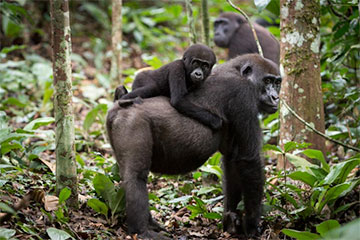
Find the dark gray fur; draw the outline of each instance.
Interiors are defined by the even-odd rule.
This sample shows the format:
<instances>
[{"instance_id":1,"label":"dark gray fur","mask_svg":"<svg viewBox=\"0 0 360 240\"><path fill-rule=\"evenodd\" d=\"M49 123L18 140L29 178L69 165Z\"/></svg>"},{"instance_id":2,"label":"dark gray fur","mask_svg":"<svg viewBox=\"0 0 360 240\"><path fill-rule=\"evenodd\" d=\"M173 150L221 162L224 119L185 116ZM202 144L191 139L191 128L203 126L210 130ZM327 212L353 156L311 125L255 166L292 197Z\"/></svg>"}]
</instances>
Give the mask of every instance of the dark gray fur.
<instances>
[{"instance_id":1,"label":"dark gray fur","mask_svg":"<svg viewBox=\"0 0 360 240\"><path fill-rule=\"evenodd\" d=\"M214 41L217 46L224 48L228 48L228 59L231 59L237 56L250 53L258 53L258 49L254 38L253 33L248 23L245 18L241 15L233 12L225 12L220 15L214 22ZM280 52L280 47L279 43L275 37L265 28L256 23L253 23L256 32L261 46L263 51L264 57L269 59L273 61L277 64L279 64Z\"/></svg>"},{"instance_id":2,"label":"dark gray fur","mask_svg":"<svg viewBox=\"0 0 360 240\"><path fill-rule=\"evenodd\" d=\"M205 45L201 44L193 44L185 51L182 59L176 60L159 68L159 69L140 72L136 77L132 86L132 91L128 93L123 86L119 86L115 92L115 101L119 99L135 99L136 97L147 98L158 96L165 96L170 97L170 104L181 113L197 120L209 127L215 130L219 129L221 127L222 121L218 116L211 114L204 109L195 108L184 101L184 97L190 92L198 88L206 79L210 74L213 66L216 62L216 57L213 51ZM127 101L119 101L120 106L126 107L134 102L129 100ZM202 116L207 113L207 118Z\"/></svg>"},{"instance_id":3,"label":"dark gray fur","mask_svg":"<svg viewBox=\"0 0 360 240\"><path fill-rule=\"evenodd\" d=\"M194 105L208 110L224 119L224 123L219 131L213 131L196 121L181 114L172 107L167 97L158 97L146 99L141 103L122 108L117 104L108 112L107 121L107 129L110 141L119 166L126 193L126 209L128 229L130 234L138 233L140 237L155 239L163 239L164 237L152 229L153 223L149 210L147 189L146 184L149 171L166 174L183 174L194 170L201 166L214 152L219 151L224 155L222 161L224 170L223 185L225 197L224 204L223 222L224 230L234 234L245 233L250 236L256 233L261 211L261 202L263 194L264 174L263 164L260 155L262 138L261 129L259 125L258 114L263 111L273 112L277 110L278 97L273 90L279 91L280 78L277 65L255 54L251 54L238 57L215 68L213 72L202 86L187 95L185 99ZM236 209L238 202L244 198L245 208L244 220L242 214Z\"/></svg>"}]
</instances>

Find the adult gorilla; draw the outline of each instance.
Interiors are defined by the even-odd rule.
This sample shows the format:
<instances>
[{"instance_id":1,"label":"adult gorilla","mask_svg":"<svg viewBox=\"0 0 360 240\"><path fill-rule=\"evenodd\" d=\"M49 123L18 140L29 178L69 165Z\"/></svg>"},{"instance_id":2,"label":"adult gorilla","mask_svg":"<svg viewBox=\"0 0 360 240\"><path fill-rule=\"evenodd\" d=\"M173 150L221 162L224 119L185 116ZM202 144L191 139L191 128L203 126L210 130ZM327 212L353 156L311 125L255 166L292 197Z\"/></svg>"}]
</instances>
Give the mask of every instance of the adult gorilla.
<instances>
[{"instance_id":1,"label":"adult gorilla","mask_svg":"<svg viewBox=\"0 0 360 240\"><path fill-rule=\"evenodd\" d=\"M228 48L228 60L240 55L251 53L258 53L258 49L251 29L248 23L245 18L241 15L231 12L225 12L220 15L214 22L214 41L217 46L224 48ZM273 61L279 65L280 51L280 46L277 40L268 30L256 23L253 23L256 32L261 46L264 54L264 57Z\"/></svg>"},{"instance_id":2,"label":"adult gorilla","mask_svg":"<svg viewBox=\"0 0 360 240\"><path fill-rule=\"evenodd\" d=\"M148 195L146 184L149 171L166 174L181 174L194 170L202 165L212 154L218 150L223 154L224 184L224 192L225 196L223 220L224 230L234 234L245 232L248 236L255 234L260 217L264 182L263 165L260 157L261 145L261 130L257 116L259 112L273 113L277 110L281 80L276 64L255 54L250 54L238 57L215 68L213 72L199 89L189 93L184 99L196 107L204 108L217 115L223 119L223 124L219 131L214 131L195 120L180 114L170 105L168 97L158 97L146 99L140 104L134 104L126 108L121 108L117 103L109 112L107 118L107 129L110 141L118 163L126 193L126 209L128 230L131 235L137 233L139 237L146 238L160 239L165 238L154 231L156 225L149 212ZM238 203L243 197L245 208L244 222L241 214L236 208ZM202 117L207 118L206 111Z\"/></svg>"}]
</instances>

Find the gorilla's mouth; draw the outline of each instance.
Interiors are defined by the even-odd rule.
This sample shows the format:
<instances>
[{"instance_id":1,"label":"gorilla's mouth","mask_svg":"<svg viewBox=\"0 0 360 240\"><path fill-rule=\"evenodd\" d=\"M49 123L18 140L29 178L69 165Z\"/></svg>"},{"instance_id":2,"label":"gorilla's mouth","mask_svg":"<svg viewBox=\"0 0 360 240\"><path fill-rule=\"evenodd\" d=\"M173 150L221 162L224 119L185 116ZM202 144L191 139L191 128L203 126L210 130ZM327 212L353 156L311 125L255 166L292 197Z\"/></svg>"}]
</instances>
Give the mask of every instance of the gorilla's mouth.
<instances>
[{"instance_id":1,"label":"gorilla's mouth","mask_svg":"<svg viewBox=\"0 0 360 240\"><path fill-rule=\"evenodd\" d=\"M266 102L262 102L260 103L261 107L261 108L264 112L271 113L271 114L276 112L278 109L278 104L270 104Z\"/></svg>"}]
</instances>

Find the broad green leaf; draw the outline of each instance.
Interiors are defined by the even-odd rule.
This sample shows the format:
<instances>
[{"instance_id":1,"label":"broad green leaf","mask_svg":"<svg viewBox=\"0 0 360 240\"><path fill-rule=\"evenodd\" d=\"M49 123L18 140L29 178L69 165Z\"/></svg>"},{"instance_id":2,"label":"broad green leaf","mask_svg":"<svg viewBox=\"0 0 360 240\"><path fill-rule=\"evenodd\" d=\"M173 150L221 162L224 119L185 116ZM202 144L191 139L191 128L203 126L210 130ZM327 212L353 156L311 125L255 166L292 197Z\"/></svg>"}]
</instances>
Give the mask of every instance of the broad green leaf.
<instances>
[{"instance_id":1,"label":"broad green leaf","mask_svg":"<svg viewBox=\"0 0 360 240\"><path fill-rule=\"evenodd\" d=\"M65 240L70 238L73 239L71 235L66 232L65 231L50 227L51 228L47 228L47 233L49 236L51 240Z\"/></svg>"},{"instance_id":2,"label":"broad green leaf","mask_svg":"<svg viewBox=\"0 0 360 240\"><path fill-rule=\"evenodd\" d=\"M305 231L300 231L289 229L282 229L281 231L286 235L299 240L304 240L319 239L320 237L320 235Z\"/></svg>"},{"instance_id":3,"label":"broad green leaf","mask_svg":"<svg viewBox=\"0 0 360 240\"><path fill-rule=\"evenodd\" d=\"M113 215L118 212L121 212L125 210L126 201L125 196L125 190L122 186L113 196L110 207Z\"/></svg>"},{"instance_id":4,"label":"broad green leaf","mask_svg":"<svg viewBox=\"0 0 360 240\"><path fill-rule=\"evenodd\" d=\"M218 166L220 162L222 156L220 152L216 152L208 161L208 164Z\"/></svg>"},{"instance_id":5,"label":"broad green leaf","mask_svg":"<svg viewBox=\"0 0 360 240\"><path fill-rule=\"evenodd\" d=\"M260 12L265 9L270 2L272 0L254 0L254 3L257 8Z\"/></svg>"},{"instance_id":6,"label":"broad green leaf","mask_svg":"<svg viewBox=\"0 0 360 240\"><path fill-rule=\"evenodd\" d=\"M179 197L168 201L168 203L179 203L177 202L187 203L192 197L191 195L187 195L185 196Z\"/></svg>"},{"instance_id":7,"label":"broad green leaf","mask_svg":"<svg viewBox=\"0 0 360 240\"><path fill-rule=\"evenodd\" d=\"M24 130L28 130L27 131L31 130L35 130L42 126L45 126L50 124L54 122L56 120L52 117L44 117L42 118L38 118L32 121L24 127Z\"/></svg>"},{"instance_id":8,"label":"broad green leaf","mask_svg":"<svg viewBox=\"0 0 360 240\"><path fill-rule=\"evenodd\" d=\"M356 166L360 164L360 158L356 158L354 159L348 160L337 164L332 166L329 173L324 180L323 184L342 183L346 180L347 177L351 170L355 168Z\"/></svg>"},{"instance_id":9,"label":"broad green leaf","mask_svg":"<svg viewBox=\"0 0 360 240\"><path fill-rule=\"evenodd\" d=\"M15 235L16 231L13 229L9 229L0 227L0 239L9 239Z\"/></svg>"},{"instance_id":10,"label":"broad green leaf","mask_svg":"<svg viewBox=\"0 0 360 240\"><path fill-rule=\"evenodd\" d=\"M106 176L103 174L99 173L94 177L93 182L96 193L103 198L108 205L112 211L115 210L117 203L114 199L116 195L115 188L113 182Z\"/></svg>"},{"instance_id":11,"label":"broad green leaf","mask_svg":"<svg viewBox=\"0 0 360 240\"><path fill-rule=\"evenodd\" d=\"M0 203L0 209L4 212L10 213L14 215L16 214L15 210L6 204L1 202Z\"/></svg>"},{"instance_id":12,"label":"broad green leaf","mask_svg":"<svg viewBox=\"0 0 360 240\"><path fill-rule=\"evenodd\" d=\"M222 175L222 170L219 166L209 165L204 165L200 167L200 170L206 172L215 174L220 180Z\"/></svg>"},{"instance_id":13,"label":"broad green leaf","mask_svg":"<svg viewBox=\"0 0 360 240\"><path fill-rule=\"evenodd\" d=\"M330 168L324 157L322 152L318 150L312 149L307 149L303 151L303 154L312 159L316 159L320 161L322 165L322 168L327 172L331 171L330 170Z\"/></svg>"},{"instance_id":14,"label":"broad green leaf","mask_svg":"<svg viewBox=\"0 0 360 240\"><path fill-rule=\"evenodd\" d=\"M326 234L324 238L326 240L342 239L347 240L355 240L359 239L360 229L359 231L360 222L360 218L357 218L351 222L344 225L338 228L336 228L332 230L327 233Z\"/></svg>"},{"instance_id":15,"label":"broad green leaf","mask_svg":"<svg viewBox=\"0 0 360 240\"><path fill-rule=\"evenodd\" d=\"M315 183L317 180L317 178L313 175L305 171L297 171L293 172L288 175L291 179L295 180L299 180L313 187Z\"/></svg>"},{"instance_id":16,"label":"broad green leaf","mask_svg":"<svg viewBox=\"0 0 360 240\"><path fill-rule=\"evenodd\" d=\"M105 104L98 104L97 106L90 111L89 110L88 114L87 114L83 124L84 129L87 131L89 130L91 126L95 121L98 116L99 112L102 111L104 113L106 113L107 109L107 105Z\"/></svg>"},{"instance_id":17,"label":"broad green leaf","mask_svg":"<svg viewBox=\"0 0 360 240\"><path fill-rule=\"evenodd\" d=\"M222 215L218 213L212 212L209 213L209 212L205 213L202 215L206 218L211 219L221 219L222 217Z\"/></svg>"},{"instance_id":18,"label":"broad green leaf","mask_svg":"<svg viewBox=\"0 0 360 240\"><path fill-rule=\"evenodd\" d=\"M59 204L61 204L65 202L70 196L71 194L71 190L67 187L66 187L62 189L59 195Z\"/></svg>"},{"instance_id":19,"label":"broad green leaf","mask_svg":"<svg viewBox=\"0 0 360 240\"><path fill-rule=\"evenodd\" d=\"M310 167L313 168L320 168L316 165L311 163L304 158L298 156L293 154L287 153L285 155L292 164L297 168L301 168L308 172L308 173L312 174Z\"/></svg>"},{"instance_id":20,"label":"broad green leaf","mask_svg":"<svg viewBox=\"0 0 360 240\"><path fill-rule=\"evenodd\" d=\"M23 108L27 105L26 104L21 102L19 99L12 97L11 97L1 102L5 105L13 105Z\"/></svg>"},{"instance_id":21,"label":"broad green leaf","mask_svg":"<svg viewBox=\"0 0 360 240\"><path fill-rule=\"evenodd\" d=\"M207 193L215 191L220 191L220 192L222 191L218 189L220 188L214 187L201 187L199 191L197 193L198 196L203 194L207 194Z\"/></svg>"},{"instance_id":22,"label":"broad green leaf","mask_svg":"<svg viewBox=\"0 0 360 240\"><path fill-rule=\"evenodd\" d=\"M317 207L318 212L320 212L326 204L330 203L330 201L331 201L338 198L342 193L348 189L351 185L350 183L343 183L330 188L328 190L325 195L323 199L322 198L318 198L320 199Z\"/></svg>"},{"instance_id":23,"label":"broad green leaf","mask_svg":"<svg viewBox=\"0 0 360 240\"><path fill-rule=\"evenodd\" d=\"M87 201L87 205L92 208L92 209L98 213L100 213L106 216L107 217L108 212L108 208L106 204L99 200L100 199L92 198L94 199L90 199Z\"/></svg>"},{"instance_id":24,"label":"broad green leaf","mask_svg":"<svg viewBox=\"0 0 360 240\"><path fill-rule=\"evenodd\" d=\"M278 146L273 145L269 144L267 144L263 146L263 151L272 150L278 152L283 153L282 149Z\"/></svg>"},{"instance_id":25,"label":"broad green leaf","mask_svg":"<svg viewBox=\"0 0 360 240\"><path fill-rule=\"evenodd\" d=\"M336 220L327 220L317 225L316 228L317 232L323 237L326 233L333 229L340 227L340 225L338 221Z\"/></svg>"},{"instance_id":26,"label":"broad green leaf","mask_svg":"<svg viewBox=\"0 0 360 240\"><path fill-rule=\"evenodd\" d=\"M290 141L291 142L287 142L284 146L284 152L287 153L293 150L297 149L298 144L294 142Z\"/></svg>"},{"instance_id":27,"label":"broad green leaf","mask_svg":"<svg viewBox=\"0 0 360 240\"><path fill-rule=\"evenodd\" d=\"M20 143L16 142L9 142L1 144L1 154L4 155L15 149L23 149L23 147Z\"/></svg>"}]
</instances>

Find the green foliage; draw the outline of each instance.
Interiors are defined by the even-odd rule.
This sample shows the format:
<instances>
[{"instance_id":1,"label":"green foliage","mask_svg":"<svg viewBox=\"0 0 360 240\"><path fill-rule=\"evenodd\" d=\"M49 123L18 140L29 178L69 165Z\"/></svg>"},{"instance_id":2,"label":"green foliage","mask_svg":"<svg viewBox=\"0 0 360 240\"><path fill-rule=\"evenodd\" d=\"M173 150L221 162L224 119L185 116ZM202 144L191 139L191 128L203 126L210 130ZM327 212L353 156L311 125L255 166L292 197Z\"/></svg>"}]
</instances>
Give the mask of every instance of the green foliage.
<instances>
[{"instance_id":1,"label":"green foliage","mask_svg":"<svg viewBox=\"0 0 360 240\"><path fill-rule=\"evenodd\" d=\"M51 240L65 240L70 239L68 238L74 239L71 235L66 232L62 230L50 227L49 229L48 227L46 231Z\"/></svg>"},{"instance_id":2,"label":"green foliage","mask_svg":"<svg viewBox=\"0 0 360 240\"><path fill-rule=\"evenodd\" d=\"M87 204L97 212L104 214L107 219L107 215L108 207L111 211L111 217L110 221L113 221L117 216L117 214L124 215L125 205L125 192L123 188L116 190L114 184L108 177L103 174L98 173L93 180L93 184L96 192L98 196L105 200L105 203L97 199L90 199Z\"/></svg>"},{"instance_id":3,"label":"green foliage","mask_svg":"<svg viewBox=\"0 0 360 240\"><path fill-rule=\"evenodd\" d=\"M316 226L316 231L320 234L316 234L306 231L298 231L290 229L283 229L282 232L288 236L301 240L314 239L329 239L327 240L336 239L345 239L354 240L358 238L358 234L360 219L357 219L341 227L337 220L328 220L321 223Z\"/></svg>"},{"instance_id":4,"label":"green foliage","mask_svg":"<svg viewBox=\"0 0 360 240\"><path fill-rule=\"evenodd\" d=\"M67 186L60 191L59 198L59 203L58 208L55 212L55 214L57 218L58 221L62 223L66 223L69 221L68 214L68 209L66 205L66 201L71 195L71 191Z\"/></svg>"},{"instance_id":5,"label":"green foliage","mask_svg":"<svg viewBox=\"0 0 360 240\"><path fill-rule=\"evenodd\" d=\"M0 227L0 240L5 240L9 239L15 235L16 231L12 229L9 229Z\"/></svg>"}]
</instances>

